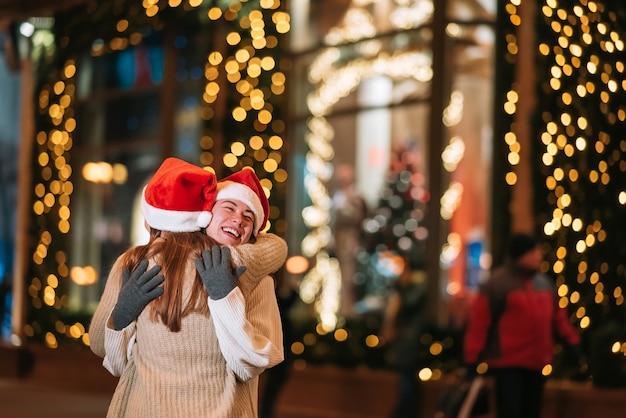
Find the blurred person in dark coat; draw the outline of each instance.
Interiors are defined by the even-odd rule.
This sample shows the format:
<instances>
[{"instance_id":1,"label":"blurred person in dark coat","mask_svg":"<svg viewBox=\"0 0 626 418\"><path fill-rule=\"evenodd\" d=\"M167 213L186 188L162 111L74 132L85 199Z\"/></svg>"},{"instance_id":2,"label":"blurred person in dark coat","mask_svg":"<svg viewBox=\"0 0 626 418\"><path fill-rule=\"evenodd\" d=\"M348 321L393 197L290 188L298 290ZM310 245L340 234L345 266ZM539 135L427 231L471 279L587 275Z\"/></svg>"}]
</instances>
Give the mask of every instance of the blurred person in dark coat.
<instances>
[{"instance_id":1,"label":"blurred person in dark coat","mask_svg":"<svg viewBox=\"0 0 626 418\"><path fill-rule=\"evenodd\" d=\"M574 348L574 352L580 352L580 336L569 320L567 311L559 306L554 282L539 271L544 256L537 240L529 234L516 234L511 238L505 263L493 271L490 278L483 284L473 304L464 340L464 360L472 371L479 362L486 362L495 379L495 394L497 418L540 418L545 378L542 372L543 368L552 362L556 335Z\"/></svg>"}]
</instances>

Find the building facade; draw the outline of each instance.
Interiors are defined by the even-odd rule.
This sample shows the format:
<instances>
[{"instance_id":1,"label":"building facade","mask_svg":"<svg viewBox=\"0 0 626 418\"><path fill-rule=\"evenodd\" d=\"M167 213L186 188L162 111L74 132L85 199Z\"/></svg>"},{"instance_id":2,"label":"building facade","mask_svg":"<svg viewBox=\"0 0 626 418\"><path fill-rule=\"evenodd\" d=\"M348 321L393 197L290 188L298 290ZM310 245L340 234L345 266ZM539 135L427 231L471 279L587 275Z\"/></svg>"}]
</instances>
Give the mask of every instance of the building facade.
<instances>
[{"instance_id":1,"label":"building facade","mask_svg":"<svg viewBox=\"0 0 626 418\"><path fill-rule=\"evenodd\" d=\"M554 274L562 304L571 308L572 320L591 336L603 308L618 313L623 303L624 249L612 220L623 214L626 198L617 184L624 171L624 141L618 134L624 123L623 40L623 9L618 2L548 2L468 0L356 1L261 1L255 2L175 2L141 5L132 1L101 5L89 2L56 13L51 19L24 19L34 27L26 59L32 63L34 100L21 135L20 172L32 173L17 201L16 236L29 238L15 243L14 293L11 326L4 336L18 345L31 338L54 348L64 344L88 344L87 325L104 285L108 268L120 252L144 239L136 202L143 186L164 157L172 155L214 170L220 178L247 165L256 169L271 200L270 230L288 239L291 258L283 277L297 282L302 303L291 314L303 325L302 338L295 347L302 359L331 362L345 340L355 363L380 364L383 353L377 333L388 292L404 267L429 286L429 318L434 330L423 346L433 370L458 350L446 330L461 330L468 301L493 264L501 259L503 244L511 231L534 232L547 240L545 271ZM348 200L339 183L349 180L350 191L362 201L362 213L350 212L342 218L341 205ZM612 344L614 357L624 352L617 334ZM325 341L331 350L316 349L313 341ZM590 195L601 207L589 204Z\"/></svg>"}]
</instances>

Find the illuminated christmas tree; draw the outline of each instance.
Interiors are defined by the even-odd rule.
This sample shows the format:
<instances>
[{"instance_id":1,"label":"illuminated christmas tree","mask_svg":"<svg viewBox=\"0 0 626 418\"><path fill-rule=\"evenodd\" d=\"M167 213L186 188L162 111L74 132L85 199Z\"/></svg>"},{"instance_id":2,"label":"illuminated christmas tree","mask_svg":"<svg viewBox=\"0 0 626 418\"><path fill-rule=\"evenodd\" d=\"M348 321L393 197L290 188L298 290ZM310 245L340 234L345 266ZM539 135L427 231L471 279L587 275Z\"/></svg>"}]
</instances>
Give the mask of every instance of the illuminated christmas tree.
<instances>
[{"instance_id":1,"label":"illuminated christmas tree","mask_svg":"<svg viewBox=\"0 0 626 418\"><path fill-rule=\"evenodd\" d=\"M360 275L365 295L384 296L389 286L401 273L395 260L394 256L399 256L408 260L410 270L423 269L427 231L423 224L425 216L426 206L430 196L426 186L423 163L423 154L416 142L406 141L393 149L384 187L381 192L378 206L363 223L362 232L363 248L359 255Z\"/></svg>"}]
</instances>

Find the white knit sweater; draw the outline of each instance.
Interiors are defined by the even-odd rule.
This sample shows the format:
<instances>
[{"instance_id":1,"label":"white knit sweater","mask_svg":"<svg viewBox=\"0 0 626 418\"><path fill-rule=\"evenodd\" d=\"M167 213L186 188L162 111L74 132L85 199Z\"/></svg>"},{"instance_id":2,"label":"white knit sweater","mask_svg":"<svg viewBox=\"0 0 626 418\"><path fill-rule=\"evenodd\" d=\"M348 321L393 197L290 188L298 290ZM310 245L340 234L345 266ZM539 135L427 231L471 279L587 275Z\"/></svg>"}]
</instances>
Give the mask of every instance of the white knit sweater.
<instances>
[{"instance_id":1,"label":"white knit sweater","mask_svg":"<svg viewBox=\"0 0 626 418\"><path fill-rule=\"evenodd\" d=\"M110 323L110 314L115 304L121 283L121 266L116 262L111 271L104 292L89 329L92 351L104 358L103 364L120 379L112 400L107 417L166 418L193 418L197 417L236 418L256 417L258 406L258 376L264 370L283 361L282 334L273 281L268 274L278 269L286 260L287 248L283 240L272 234L264 234L254 243L232 248L233 265L246 265L247 269L240 279L237 288L221 300L208 300L210 313L207 317L196 313L183 317L181 332L173 333L159 322L155 323L149 317L148 309L144 311L137 320L124 330L114 331ZM188 261L184 297L188 297L195 277L195 266L192 259Z\"/></svg>"}]
</instances>

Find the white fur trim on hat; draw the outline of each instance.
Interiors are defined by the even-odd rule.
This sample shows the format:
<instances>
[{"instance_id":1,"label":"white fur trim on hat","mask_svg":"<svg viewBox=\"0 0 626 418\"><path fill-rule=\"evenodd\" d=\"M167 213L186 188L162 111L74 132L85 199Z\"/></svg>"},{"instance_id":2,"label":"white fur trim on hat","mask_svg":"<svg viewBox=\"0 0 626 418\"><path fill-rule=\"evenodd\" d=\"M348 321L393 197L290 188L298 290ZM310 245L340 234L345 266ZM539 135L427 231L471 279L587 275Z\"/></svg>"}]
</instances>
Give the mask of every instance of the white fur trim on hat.
<instances>
[{"instance_id":1,"label":"white fur trim on hat","mask_svg":"<svg viewBox=\"0 0 626 418\"><path fill-rule=\"evenodd\" d=\"M246 204L254 213L254 233L257 234L264 219L265 214L260 200L256 193L249 187L243 184L231 181L224 181L218 183L217 187L218 189L216 201L227 199L237 200Z\"/></svg>"},{"instance_id":2,"label":"white fur trim on hat","mask_svg":"<svg viewBox=\"0 0 626 418\"><path fill-rule=\"evenodd\" d=\"M197 225L201 228L205 228L208 226L212 219L213 215L213 213L208 211L201 211L199 215L197 221Z\"/></svg>"},{"instance_id":3,"label":"white fur trim on hat","mask_svg":"<svg viewBox=\"0 0 626 418\"><path fill-rule=\"evenodd\" d=\"M162 209L151 205L146 201L144 189L140 207L141 212L144 218L150 227L160 230L175 232L190 232L199 231L201 227L198 220L199 215L204 212L198 211L180 211L168 209Z\"/></svg>"}]
</instances>

